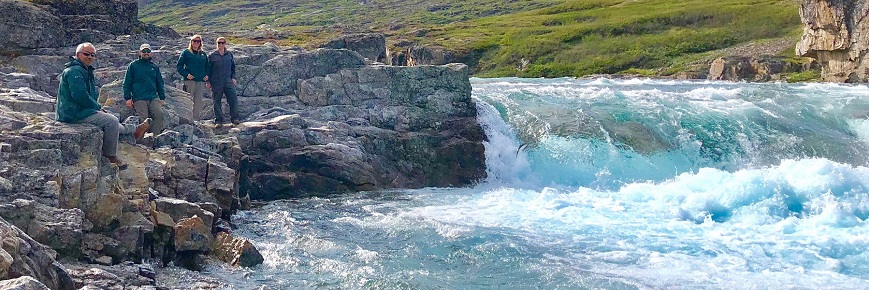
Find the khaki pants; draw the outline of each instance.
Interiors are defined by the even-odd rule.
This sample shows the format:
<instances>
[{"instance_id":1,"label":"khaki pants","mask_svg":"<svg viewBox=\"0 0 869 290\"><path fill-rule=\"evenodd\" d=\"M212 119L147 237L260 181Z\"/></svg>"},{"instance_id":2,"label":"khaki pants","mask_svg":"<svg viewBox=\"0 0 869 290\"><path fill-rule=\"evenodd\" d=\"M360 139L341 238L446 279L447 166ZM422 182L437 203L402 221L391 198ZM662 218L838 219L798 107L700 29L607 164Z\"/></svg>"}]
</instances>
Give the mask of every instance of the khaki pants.
<instances>
[{"instance_id":1,"label":"khaki pants","mask_svg":"<svg viewBox=\"0 0 869 290\"><path fill-rule=\"evenodd\" d=\"M112 157L117 156L117 151L119 136L119 134L132 134L137 126L137 122L136 117L129 117L123 124L119 123L119 119L113 115L100 111L99 111L78 122L80 123L86 123L94 125L101 128L103 132L102 152L104 156L108 156Z\"/></svg>"},{"instance_id":2,"label":"khaki pants","mask_svg":"<svg viewBox=\"0 0 869 290\"><path fill-rule=\"evenodd\" d=\"M190 80L185 80L184 83L187 94L188 93L192 96L193 100L193 121L197 121L202 120L202 112L204 104L203 101L203 96L205 92L205 82L201 82Z\"/></svg>"},{"instance_id":3,"label":"khaki pants","mask_svg":"<svg viewBox=\"0 0 869 290\"><path fill-rule=\"evenodd\" d=\"M162 104L160 99L154 99L152 100L142 100L134 101L134 109L139 117L143 120L146 118L151 118L152 120L149 131L155 135L162 133L164 122L164 114L162 108Z\"/></svg>"}]
</instances>

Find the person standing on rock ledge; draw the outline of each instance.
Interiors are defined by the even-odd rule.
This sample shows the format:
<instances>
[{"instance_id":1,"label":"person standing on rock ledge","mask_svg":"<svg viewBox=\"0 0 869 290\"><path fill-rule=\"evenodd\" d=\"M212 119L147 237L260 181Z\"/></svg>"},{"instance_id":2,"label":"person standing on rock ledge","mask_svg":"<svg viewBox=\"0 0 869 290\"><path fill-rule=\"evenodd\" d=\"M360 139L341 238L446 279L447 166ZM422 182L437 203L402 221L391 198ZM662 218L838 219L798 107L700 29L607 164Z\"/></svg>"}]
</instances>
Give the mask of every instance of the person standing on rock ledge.
<instances>
[{"instance_id":1,"label":"person standing on rock ledge","mask_svg":"<svg viewBox=\"0 0 869 290\"><path fill-rule=\"evenodd\" d=\"M209 74L208 58L202 47L202 39L201 35L194 35L189 42L188 49L184 50L179 57L176 67L177 72L181 75L184 80L185 89L193 98L193 117L194 121L201 120L201 114L203 106L203 97L205 90L205 84L209 79L208 72Z\"/></svg>"},{"instance_id":2,"label":"person standing on rock ledge","mask_svg":"<svg viewBox=\"0 0 869 290\"><path fill-rule=\"evenodd\" d=\"M150 124L150 119L146 120L137 126L131 123L129 118L123 124L119 123L119 119L113 115L106 112L97 102L98 93L94 83L94 69L91 65L96 57L96 48L90 43L83 43L77 46L75 59L71 57L61 74L56 107L56 121L71 123L87 123L100 127L103 132L102 154L113 164L117 166L122 170L127 168L126 164L119 160L117 153L119 134L128 134L133 133L136 140L141 139Z\"/></svg>"},{"instance_id":3,"label":"person standing on rock ledge","mask_svg":"<svg viewBox=\"0 0 869 290\"><path fill-rule=\"evenodd\" d=\"M209 82L205 85L211 89L213 94L215 122L217 128L221 127L223 123L223 117L221 100L225 94L230 111L230 120L235 125L239 124L239 119L236 89L237 82L236 77L236 67L232 53L226 49L226 38L220 37L216 40L217 46L217 50L208 55L209 77Z\"/></svg>"},{"instance_id":4,"label":"person standing on rock ledge","mask_svg":"<svg viewBox=\"0 0 869 290\"><path fill-rule=\"evenodd\" d=\"M149 44L142 44L139 48L139 58L131 62L128 66L123 84L124 97L126 101L126 106L130 109L135 109L136 114L142 118L150 118L154 121L149 131L155 135L162 133L164 122L164 113L162 107L165 103L166 98L164 88L164 82L159 67L151 61L151 48Z\"/></svg>"}]
</instances>

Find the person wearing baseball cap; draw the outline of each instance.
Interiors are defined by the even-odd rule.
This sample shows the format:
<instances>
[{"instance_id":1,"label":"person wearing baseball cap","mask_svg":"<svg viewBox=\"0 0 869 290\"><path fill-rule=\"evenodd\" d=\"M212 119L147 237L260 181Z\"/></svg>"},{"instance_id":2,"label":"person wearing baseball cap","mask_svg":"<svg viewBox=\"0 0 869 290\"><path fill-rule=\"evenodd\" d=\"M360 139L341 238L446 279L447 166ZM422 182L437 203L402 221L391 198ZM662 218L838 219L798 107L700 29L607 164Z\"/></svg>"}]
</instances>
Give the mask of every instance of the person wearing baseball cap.
<instances>
[{"instance_id":1,"label":"person wearing baseball cap","mask_svg":"<svg viewBox=\"0 0 869 290\"><path fill-rule=\"evenodd\" d=\"M123 84L124 97L126 101L126 106L130 109L134 109L137 115L141 118L152 118L152 123L150 127L150 132L155 135L160 134L164 128L164 115L162 107L165 103L166 96L164 89L164 82L159 67L153 63L151 55L152 51L150 45L146 43L141 45L138 52L139 58L131 62L128 66Z\"/></svg>"}]
</instances>

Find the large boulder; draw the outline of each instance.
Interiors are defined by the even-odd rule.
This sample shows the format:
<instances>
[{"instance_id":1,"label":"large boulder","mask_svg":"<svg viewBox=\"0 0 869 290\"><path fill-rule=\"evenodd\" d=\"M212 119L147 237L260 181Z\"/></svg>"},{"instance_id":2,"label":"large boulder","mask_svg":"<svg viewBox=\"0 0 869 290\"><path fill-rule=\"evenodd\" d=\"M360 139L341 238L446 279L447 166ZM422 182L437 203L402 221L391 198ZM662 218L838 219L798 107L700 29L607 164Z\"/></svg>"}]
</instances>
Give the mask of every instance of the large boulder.
<instances>
[{"instance_id":1,"label":"large boulder","mask_svg":"<svg viewBox=\"0 0 869 290\"><path fill-rule=\"evenodd\" d=\"M241 195L259 199L271 199L304 196L316 193L328 193L391 188L414 188L430 186L454 186L470 184L486 176L482 144L483 132L476 120L476 107L471 98L466 65L453 64L445 66L394 67L390 66L372 66L355 69L344 69L335 73L300 81L298 98L302 103L296 114L264 114L245 124L238 137L244 153L249 156L242 168Z\"/></svg>"},{"instance_id":2,"label":"large boulder","mask_svg":"<svg viewBox=\"0 0 869 290\"><path fill-rule=\"evenodd\" d=\"M245 239L237 238L233 237L229 234L220 231L215 237L212 247L212 252L215 257L222 261L234 266L248 267L252 267L262 263L264 258L251 242Z\"/></svg>"},{"instance_id":3,"label":"large boulder","mask_svg":"<svg viewBox=\"0 0 869 290\"><path fill-rule=\"evenodd\" d=\"M405 57L408 66L429 65L442 65L450 63L454 60L454 54L450 51L444 48L435 46L429 46L415 45L408 48Z\"/></svg>"},{"instance_id":4,"label":"large boulder","mask_svg":"<svg viewBox=\"0 0 869 290\"><path fill-rule=\"evenodd\" d=\"M84 214L80 209L59 209L47 206L28 200L19 199L9 204L0 204L0 216L24 231L32 238L40 243L48 246L66 256L78 257L80 251L82 236L85 229Z\"/></svg>"},{"instance_id":5,"label":"large boulder","mask_svg":"<svg viewBox=\"0 0 869 290\"><path fill-rule=\"evenodd\" d=\"M289 54L280 54L260 64L249 65L240 63L237 67L237 73L239 86L238 91L239 96L278 96L295 95L297 87L297 80L330 74L345 68L357 68L365 65L363 57L358 53L344 49L319 49L314 51Z\"/></svg>"},{"instance_id":6,"label":"large boulder","mask_svg":"<svg viewBox=\"0 0 869 290\"><path fill-rule=\"evenodd\" d=\"M0 289L13 290L49 290L49 288L34 278L29 276L23 276L18 278L8 280L0 281Z\"/></svg>"},{"instance_id":7,"label":"large boulder","mask_svg":"<svg viewBox=\"0 0 869 290\"><path fill-rule=\"evenodd\" d=\"M0 0L0 36L0 52L5 51L12 51L45 47L53 47L65 45L66 31L61 20L58 16L54 15L42 7L28 1L8 0Z\"/></svg>"},{"instance_id":8,"label":"large boulder","mask_svg":"<svg viewBox=\"0 0 869 290\"><path fill-rule=\"evenodd\" d=\"M773 80L780 80L782 73L796 72L803 69L800 65L785 61L785 57L777 56L765 56L755 57L733 56L719 58L713 61L710 67L707 78L711 80L750 81L756 81L763 82Z\"/></svg>"},{"instance_id":9,"label":"large boulder","mask_svg":"<svg viewBox=\"0 0 869 290\"><path fill-rule=\"evenodd\" d=\"M211 233L211 227L205 224L202 219L197 216L194 216L190 218L185 218L178 221L174 228L174 244L176 251L199 251L206 252L210 250L214 238Z\"/></svg>"},{"instance_id":10,"label":"large boulder","mask_svg":"<svg viewBox=\"0 0 869 290\"><path fill-rule=\"evenodd\" d=\"M12 262L6 271L6 278L16 278L26 276L30 276L52 289L74 289L75 286L65 267L56 261L56 252L32 239L21 230L0 218L0 237L2 237L2 243L0 243L2 250L12 258Z\"/></svg>"},{"instance_id":11,"label":"large boulder","mask_svg":"<svg viewBox=\"0 0 869 290\"><path fill-rule=\"evenodd\" d=\"M330 41L323 46L324 48L341 49L347 49L358 53L365 58L377 62L386 62L386 41L385 36L381 33L366 33L364 34L355 34L343 35Z\"/></svg>"},{"instance_id":12,"label":"large boulder","mask_svg":"<svg viewBox=\"0 0 869 290\"><path fill-rule=\"evenodd\" d=\"M802 39L796 46L796 55L811 57L817 59L821 67L821 78L826 81L839 82L869 82L869 36L869 18L865 17L869 11L869 2L865 1L831 0L803 0L801 3L800 16L804 25Z\"/></svg>"}]
</instances>

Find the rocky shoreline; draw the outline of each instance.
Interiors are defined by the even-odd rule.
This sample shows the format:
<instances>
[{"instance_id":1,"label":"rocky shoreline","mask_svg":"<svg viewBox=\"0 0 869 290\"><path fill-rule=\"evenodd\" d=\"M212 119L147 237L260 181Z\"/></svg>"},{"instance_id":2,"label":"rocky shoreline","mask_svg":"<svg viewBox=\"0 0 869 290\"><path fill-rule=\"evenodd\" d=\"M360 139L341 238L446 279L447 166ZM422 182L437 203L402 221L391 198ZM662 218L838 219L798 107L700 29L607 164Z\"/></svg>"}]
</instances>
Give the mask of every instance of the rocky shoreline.
<instances>
[{"instance_id":1,"label":"rocky shoreline","mask_svg":"<svg viewBox=\"0 0 869 290\"><path fill-rule=\"evenodd\" d=\"M33 31L8 41L0 67L0 232L4 242L0 255L0 289L163 289L159 268L172 265L197 271L209 262L249 268L264 261L252 242L232 237L232 214L251 207L251 200L270 200L396 188L467 186L485 178L484 134L477 120L466 65L394 67L373 60L386 54L382 36L359 35L334 42L333 47L309 51L272 45L230 45L238 65L241 125L216 128L211 121L192 120L192 98L181 89L174 63L188 41L170 30L156 28L148 29L126 13L97 13L96 18L115 23L110 26L83 27L70 13L78 8L54 7L51 3L8 1L0 3L0 11L12 10L21 15L42 15L29 24ZM118 156L130 166L121 171L101 156L101 130L91 125L59 123L53 120L59 72L80 41L93 41L97 49L96 73L101 105L122 119L133 113L123 106L122 81L127 64L136 57L135 48L149 42L167 85L166 131L137 142L123 135ZM130 4L125 1L104 0L106 8ZM82 1L68 1L67 5L93 5ZM207 43L217 36L206 35Z\"/></svg>"},{"instance_id":2,"label":"rocky shoreline","mask_svg":"<svg viewBox=\"0 0 869 290\"><path fill-rule=\"evenodd\" d=\"M0 289L163 289L160 267L173 266L196 270L211 262L251 268L264 260L251 241L233 237L232 214L251 207L252 202L397 188L469 186L485 178L484 131L476 119L476 106L471 96L468 66L447 63L454 57L443 49L418 47L399 53L387 53L384 36L374 34L346 35L314 51L271 45L230 45L238 64L241 124L217 129L211 121L192 120L192 98L180 88L181 81L175 70L176 59L188 40L171 30L138 22L135 1L107 0L37 1L0 1L0 32L8 36L0 41L0 205ZM95 64L101 104L122 119L133 113L123 106L121 80L140 43L149 43L167 84L166 131L138 142L124 136L118 154L130 167L121 171L101 156L101 130L89 125L60 123L53 120L59 74L78 42L94 41L99 57ZM805 0L801 14L808 28L797 50L804 55L817 56L826 81L865 81L864 47L860 45L864 23L827 13L854 8L864 12L869 5ZM781 79L779 74L816 68L789 64L773 56L725 57L681 78L764 81ZM843 48L858 58L841 59ZM206 43L213 42L217 35L205 35ZM841 29L831 32L828 22ZM411 66L391 66L380 62Z\"/></svg>"}]
</instances>

